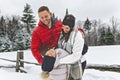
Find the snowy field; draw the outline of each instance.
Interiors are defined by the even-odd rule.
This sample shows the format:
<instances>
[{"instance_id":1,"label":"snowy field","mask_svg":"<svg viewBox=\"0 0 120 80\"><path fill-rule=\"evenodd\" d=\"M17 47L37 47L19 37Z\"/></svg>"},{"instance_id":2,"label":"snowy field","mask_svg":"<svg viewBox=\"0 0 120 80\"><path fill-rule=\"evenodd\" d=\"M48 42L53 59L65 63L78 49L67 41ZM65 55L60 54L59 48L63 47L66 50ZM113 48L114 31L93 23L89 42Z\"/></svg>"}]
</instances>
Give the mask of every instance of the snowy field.
<instances>
[{"instance_id":1,"label":"snowy field","mask_svg":"<svg viewBox=\"0 0 120 80\"><path fill-rule=\"evenodd\" d=\"M96 64L103 65L101 64L111 65L115 64L120 65L120 45L115 45L117 46L105 46L89 47L89 50L86 56L88 63L89 64ZM40 66L35 65L31 64L27 64L23 65L25 66L25 71L27 71L27 75L26 73L17 73L15 72L15 68L0 68L0 80L43 80L40 78L40 74L41 70ZM105 71L101 71L92 69L87 69L86 68L85 73L83 77L83 80L120 80L120 73L116 72ZM0 58L4 58L12 60L16 60L16 53L18 52L2 52L4 53L0 53ZM25 54L24 59L26 61L33 62L37 63L37 62L32 55L30 51L31 50L25 50L24 53ZM15 67L15 63L14 62L10 62L2 60L0 60L0 66L10 66L14 65Z\"/></svg>"}]
</instances>

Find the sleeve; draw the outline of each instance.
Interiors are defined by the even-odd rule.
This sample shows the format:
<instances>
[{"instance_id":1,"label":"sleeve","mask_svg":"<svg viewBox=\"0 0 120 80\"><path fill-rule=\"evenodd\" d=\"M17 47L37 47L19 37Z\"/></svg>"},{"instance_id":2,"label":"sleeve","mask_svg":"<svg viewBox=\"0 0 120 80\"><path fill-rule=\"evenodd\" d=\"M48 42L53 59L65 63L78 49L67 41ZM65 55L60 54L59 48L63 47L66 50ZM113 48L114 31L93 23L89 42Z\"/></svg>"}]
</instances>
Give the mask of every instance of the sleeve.
<instances>
[{"instance_id":1,"label":"sleeve","mask_svg":"<svg viewBox=\"0 0 120 80\"><path fill-rule=\"evenodd\" d=\"M69 55L69 53L64 50L60 48L58 48L55 50L56 56L56 60L54 66L55 69L60 63L60 59L64 57Z\"/></svg>"},{"instance_id":2,"label":"sleeve","mask_svg":"<svg viewBox=\"0 0 120 80\"><path fill-rule=\"evenodd\" d=\"M33 32L32 34L31 45L31 50L33 55L40 65L41 63L42 65L42 61L43 59L41 55L40 46L41 45L40 40L38 37L37 33Z\"/></svg>"},{"instance_id":3,"label":"sleeve","mask_svg":"<svg viewBox=\"0 0 120 80\"><path fill-rule=\"evenodd\" d=\"M82 34L78 31L75 37L75 42L74 42L72 51L73 53L65 57L60 59L60 64L73 64L81 59L83 47L84 45L84 39L82 38Z\"/></svg>"}]
</instances>

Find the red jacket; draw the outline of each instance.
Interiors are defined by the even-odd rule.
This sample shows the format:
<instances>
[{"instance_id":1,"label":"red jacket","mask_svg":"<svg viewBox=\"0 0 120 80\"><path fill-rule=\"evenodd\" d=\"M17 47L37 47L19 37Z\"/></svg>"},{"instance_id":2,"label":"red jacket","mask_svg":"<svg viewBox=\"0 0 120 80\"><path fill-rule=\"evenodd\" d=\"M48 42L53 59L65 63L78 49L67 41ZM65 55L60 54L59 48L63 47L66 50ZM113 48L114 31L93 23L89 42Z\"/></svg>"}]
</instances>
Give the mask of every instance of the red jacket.
<instances>
[{"instance_id":1,"label":"red jacket","mask_svg":"<svg viewBox=\"0 0 120 80\"><path fill-rule=\"evenodd\" d=\"M45 25L41 22L39 22L38 27L36 27L32 34L31 46L31 50L33 55L37 60L39 63L40 64L42 64L41 48L52 48L56 46L57 46L59 37L60 35L60 33L62 29L62 22L60 21L56 21L52 22L53 24L53 25L51 29L47 28L49 27Z\"/></svg>"}]
</instances>

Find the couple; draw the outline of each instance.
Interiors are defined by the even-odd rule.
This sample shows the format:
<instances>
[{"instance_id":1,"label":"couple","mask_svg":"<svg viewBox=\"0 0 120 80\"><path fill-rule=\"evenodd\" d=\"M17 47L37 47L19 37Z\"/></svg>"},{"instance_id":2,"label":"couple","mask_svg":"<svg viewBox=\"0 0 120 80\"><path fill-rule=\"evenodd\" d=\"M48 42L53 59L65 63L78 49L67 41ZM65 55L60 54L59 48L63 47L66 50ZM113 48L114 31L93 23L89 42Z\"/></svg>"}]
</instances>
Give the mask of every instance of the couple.
<instances>
[{"instance_id":1,"label":"couple","mask_svg":"<svg viewBox=\"0 0 120 80\"><path fill-rule=\"evenodd\" d=\"M83 73L86 65L86 61L83 56L82 54L84 45L84 39L82 33L83 35L82 29L81 32L76 29L74 29L75 23L75 17L72 15L66 15L62 22L57 20L53 18L51 13L48 8L49 7L43 6L38 9L38 13L40 20L38 27L35 28L32 34L31 46L31 50L33 54L33 55L42 66L43 73L49 73L49 75L48 80L81 80L82 76Z\"/></svg>"}]
</instances>

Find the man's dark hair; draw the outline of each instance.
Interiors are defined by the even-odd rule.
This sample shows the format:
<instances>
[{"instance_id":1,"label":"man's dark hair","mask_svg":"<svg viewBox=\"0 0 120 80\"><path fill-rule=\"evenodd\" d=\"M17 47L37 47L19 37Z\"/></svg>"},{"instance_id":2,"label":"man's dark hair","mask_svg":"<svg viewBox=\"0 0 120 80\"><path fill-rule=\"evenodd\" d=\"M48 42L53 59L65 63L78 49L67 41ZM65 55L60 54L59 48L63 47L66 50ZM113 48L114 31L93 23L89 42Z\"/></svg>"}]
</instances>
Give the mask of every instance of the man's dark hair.
<instances>
[{"instance_id":1,"label":"man's dark hair","mask_svg":"<svg viewBox=\"0 0 120 80\"><path fill-rule=\"evenodd\" d=\"M42 6L38 9L38 13L46 10L46 11L50 12L48 7L46 6Z\"/></svg>"}]
</instances>

